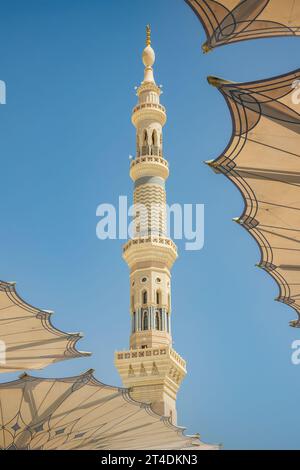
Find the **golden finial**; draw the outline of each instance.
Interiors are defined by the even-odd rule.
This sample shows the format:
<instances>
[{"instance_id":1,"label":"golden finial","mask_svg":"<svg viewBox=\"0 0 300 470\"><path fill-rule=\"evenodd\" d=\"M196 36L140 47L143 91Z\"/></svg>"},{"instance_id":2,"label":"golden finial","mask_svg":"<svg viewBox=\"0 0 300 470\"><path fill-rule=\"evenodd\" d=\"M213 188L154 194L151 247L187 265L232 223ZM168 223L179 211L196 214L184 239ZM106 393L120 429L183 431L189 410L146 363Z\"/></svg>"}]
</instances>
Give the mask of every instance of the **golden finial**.
<instances>
[{"instance_id":1,"label":"golden finial","mask_svg":"<svg viewBox=\"0 0 300 470\"><path fill-rule=\"evenodd\" d=\"M149 24L146 27L146 46L151 46L151 28Z\"/></svg>"}]
</instances>

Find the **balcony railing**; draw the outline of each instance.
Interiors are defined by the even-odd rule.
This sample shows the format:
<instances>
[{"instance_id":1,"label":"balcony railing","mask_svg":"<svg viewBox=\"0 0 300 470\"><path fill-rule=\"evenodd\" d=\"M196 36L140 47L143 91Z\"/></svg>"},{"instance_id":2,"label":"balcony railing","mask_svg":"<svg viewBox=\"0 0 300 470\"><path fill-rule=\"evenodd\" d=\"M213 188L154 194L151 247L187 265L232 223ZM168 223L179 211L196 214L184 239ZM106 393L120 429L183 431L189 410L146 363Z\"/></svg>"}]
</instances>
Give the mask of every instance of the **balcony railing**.
<instances>
[{"instance_id":1,"label":"balcony railing","mask_svg":"<svg viewBox=\"0 0 300 470\"><path fill-rule=\"evenodd\" d=\"M157 109L164 113L166 113L166 111L165 107L159 104L151 103L143 103L138 105L133 109L133 113L134 113L142 109L148 108Z\"/></svg>"},{"instance_id":2,"label":"balcony railing","mask_svg":"<svg viewBox=\"0 0 300 470\"><path fill-rule=\"evenodd\" d=\"M177 255L177 247L176 245L171 239L157 236L158 237L152 236L154 237L147 237L135 238L128 241L123 248L123 253L127 251L130 247L134 245L138 245L150 243L163 245L168 246L173 249L173 250Z\"/></svg>"},{"instance_id":3,"label":"balcony railing","mask_svg":"<svg viewBox=\"0 0 300 470\"><path fill-rule=\"evenodd\" d=\"M186 363L182 357L172 349L167 347L160 347L158 348L154 348L134 349L127 351L120 352L120 351L116 352L115 355L116 359L119 360L136 359L144 357L150 357L168 355L174 358L178 364L179 364L184 368L186 367Z\"/></svg>"},{"instance_id":4,"label":"balcony railing","mask_svg":"<svg viewBox=\"0 0 300 470\"><path fill-rule=\"evenodd\" d=\"M168 167L168 161L163 158L164 157L158 156L154 156L146 155L144 156L140 156L135 159L134 158L131 162L131 167L141 163L158 163L166 167Z\"/></svg>"}]
</instances>

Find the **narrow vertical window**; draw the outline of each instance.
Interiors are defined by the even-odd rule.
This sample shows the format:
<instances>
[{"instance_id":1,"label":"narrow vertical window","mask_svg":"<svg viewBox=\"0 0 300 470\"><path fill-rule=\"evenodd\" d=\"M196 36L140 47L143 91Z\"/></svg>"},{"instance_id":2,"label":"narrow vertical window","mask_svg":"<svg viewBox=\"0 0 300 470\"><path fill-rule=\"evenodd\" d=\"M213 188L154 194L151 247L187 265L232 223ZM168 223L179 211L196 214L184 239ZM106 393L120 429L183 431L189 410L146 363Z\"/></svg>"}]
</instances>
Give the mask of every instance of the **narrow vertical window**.
<instances>
[{"instance_id":1,"label":"narrow vertical window","mask_svg":"<svg viewBox=\"0 0 300 470\"><path fill-rule=\"evenodd\" d=\"M147 134L147 130L145 130L144 133L144 137L143 142L144 140L144 145L147 145L148 141Z\"/></svg>"},{"instance_id":2,"label":"narrow vertical window","mask_svg":"<svg viewBox=\"0 0 300 470\"><path fill-rule=\"evenodd\" d=\"M153 130L152 135L152 143L153 145L157 145L157 134L156 130Z\"/></svg>"},{"instance_id":3,"label":"narrow vertical window","mask_svg":"<svg viewBox=\"0 0 300 470\"><path fill-rule=\"evenodd\" d=\"M146 312L144 312L143 317L143 330L148 330L148 313Z\"/></svg>"},{"instance_id":4,"label":"narrow vertical window","mask_svg":"<svg viewBox=\"0 0 300 470\"><path fill-rule=\"evenodd\" d=\"M158 155L158 140L157 131L154 129L152 133L151 139L152 147L152 155Z\"/></svg>"},{"instance_id":5,"label":"narrow vertical window","mask_svg":"<svg viewBox=\"0 0 300 470\"><path fill-rule=\"evenodd\" d=\"M147 292L145 289L142 294L142 302L143 304L147 304Z\"/></svg>"},{"instance_id":6,"label":"narrow vertical window","mask_svg":"<svg viewBox=\"0 0 300 470\"><path fill-rule=\"evenodd\" d=\"M156 312L155 317L155 328L156 330L160 330L160 323L159 316L159 312Z\"/></svg>"}]
</instances>

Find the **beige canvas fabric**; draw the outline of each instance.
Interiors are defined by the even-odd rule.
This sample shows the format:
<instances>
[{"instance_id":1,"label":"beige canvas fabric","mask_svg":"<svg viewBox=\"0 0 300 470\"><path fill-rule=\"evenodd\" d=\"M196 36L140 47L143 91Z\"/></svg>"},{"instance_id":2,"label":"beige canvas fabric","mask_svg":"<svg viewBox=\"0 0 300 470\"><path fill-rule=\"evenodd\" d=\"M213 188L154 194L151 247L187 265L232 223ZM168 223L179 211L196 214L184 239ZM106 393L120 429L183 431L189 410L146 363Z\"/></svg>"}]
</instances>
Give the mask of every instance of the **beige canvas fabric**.
<instances>
[{"instance_id":1,"label":"beige canvas fabric","mask_svg":"<svg viewBox=\"0 0 300 470\"><path fill-rule=\"evenodd\" d=\"M62 360L90 355L88 353L77 351L75 346L81 336L78 334L69 334L56 329L52 324L50 320L51 312L43 311L28 304L17 294L14 284L4 282L0 280L0 373L43 368L48 365Z\"/></svg>"},{"instance_id":2,"label":"beige canvas fabric","mask_svg":"<svg viewBox=\"0 0 300 470\"><path fill-rule=\"evenodd\" d=\"M300 0L221 0L217 1L213 0L185 0L188 5L192 8L201 22L206 32L207 40L203 47L204 53L218 46L245 40L281 36L296 36L300 35Z\"/></svg>"},{"instance_id":3,"label":"beige canvas fabric","mask_svg":"<svg viewBox=\"0 0 300 470\"><path fill-rule=\"evenodd\" d=\"M212 77L208 78L211 84L218 87L230 109L233 126L233 131L230 143L221 156L214 161L207 162L216 172L220 172L227 176L239 189L245 201L245 209L240 218L236 219L253 237L260 247L261 257L259 265L273 277L279 286L279 295L277 300L290 306L296 311L298 318L291 322L291 326L300 327L300 113L300 68L292 73L267 80L242 84L236 84ZM254 294L249 292L249 297Z\"/></svg>"},{"instance_id":4,"label":"beige canvas fabric","mask_svg":"<svg viewBox=\"0 0 300 470\"><path fill-rule=\"evenodd\" d=\"M72 378L50 379L35 378L24 374L19 380L0 385L0 449L53 450L94 450L105 449L109 450L146 449L180 449L191 448L196 451L200 450L215 449L219 447L206 445L200 441L198 436L185 436L182 428L171 425L167 418L163 418L152 411L151 407L134 401L127 390L102 384L95 379L91 370L83 374Z\"/></svg>"}]
</instances>

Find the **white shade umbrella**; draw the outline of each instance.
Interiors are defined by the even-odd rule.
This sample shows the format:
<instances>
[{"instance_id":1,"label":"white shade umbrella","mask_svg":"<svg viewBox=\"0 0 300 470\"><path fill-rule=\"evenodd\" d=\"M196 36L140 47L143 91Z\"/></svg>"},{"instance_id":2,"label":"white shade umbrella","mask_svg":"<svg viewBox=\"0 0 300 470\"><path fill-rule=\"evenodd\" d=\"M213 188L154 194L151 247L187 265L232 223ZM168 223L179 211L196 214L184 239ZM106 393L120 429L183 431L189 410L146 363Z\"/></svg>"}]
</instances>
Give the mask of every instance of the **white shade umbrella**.
<instances>
[{"instance_id":1,"label":"white shade umbrella","mask_svg":"<svg viewBox=\"0 0 300 470\"><path fill-rule=\"evenodd\" d=\"M14 283L9 283L0 281L0 373L11 372L32 369L40 369L58 361L90 355L90 353L77 351L76 347L76 343L82 337L79 333L72 334L66 333L59 330L52 325L50 318L51 312L42 310L34 307L23 300L16 291Z\"/></svg>"},{"instance_id":2,"label":"white shade umbrella","mask_svg":"<svg viewBox=\"0 0 300 470\"><path fill-rule=\"evenodd\" d=\"M300 0L196 0L185 0L187 4L191 7L201 22L206 32L207 40L203 46L204 53L212 49L219 46L241 41L253 39L273 37L296 36L300 36Z\"/></svg>"},{"instance_id":3,"label":"white shade umbrella","mask_svg":"<svg viewBox=\"0 0 300 470\"><path fill-rule=\"evenodd\" d=\"M217 446L210 446L201 442L198 436L184 436L184 429L172 425L167 418L162 417L152 411L151 406L134 401L131 397L128 390L102 384L94 378L93 371L90 370L84 374L70 378L50 379L36 378L24 374L16 381L0 384L0 449L81 450L89 450L172 449L189 449L198 450L217 449Z\"/></svg>"},{"instance_id":4,"label":"white shade umbrella","mask_svg":"<svg viewBox=\"0 0 300 470\"><path fill-rule=\"evenodd\" d=\"M207 162L217 173L222 173L237 186L243 197L245 204L244 213L235 220L250 233L259 245L261 257L258 265L272 276L279 286L279 295L276 300L288 305L296 311L298 318L290 323L293 327L300 327L300 163L300 69L291 73L266 80L236 84L213 77L209 77L209 82L218 88L224 97L231 113L233 126L232 136L229 144L223 153L214 161Z\"/></svg>"}]
</instances>

